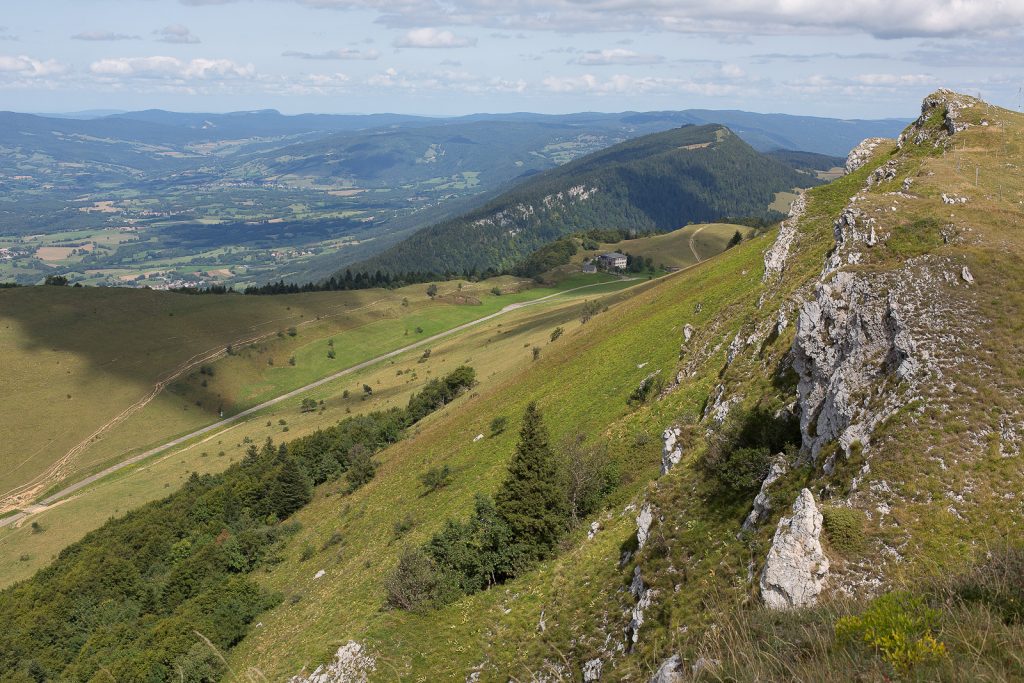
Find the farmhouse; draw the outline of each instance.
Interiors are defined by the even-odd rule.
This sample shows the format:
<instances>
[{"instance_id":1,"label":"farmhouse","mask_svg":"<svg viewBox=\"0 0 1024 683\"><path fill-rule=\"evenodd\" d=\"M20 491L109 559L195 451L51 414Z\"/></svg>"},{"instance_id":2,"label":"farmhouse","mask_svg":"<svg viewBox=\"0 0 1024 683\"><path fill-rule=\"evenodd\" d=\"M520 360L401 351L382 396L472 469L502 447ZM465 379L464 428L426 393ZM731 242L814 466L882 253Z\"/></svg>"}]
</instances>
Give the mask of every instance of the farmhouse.
<instances>
[{"instance_id":1,"label":"farmhouse","mask_svg":"<svg viewBox=\"0 0 1024 683\"><path fill-rule=\"evenodd\" d=\"M583 273L597 273L597 267L595 261L588 260L583 263L582 270ZM2 257L2 250L0 250L0 257Z\"/></svg>"},{"instance_id":2,"label":"farmhouse","mask_svg":"<svg viewBox=\"0 0 1024 683\"><path fill-rule=\"evenodd\" d=\"M611 252L601 255L598 259L603 266L608 269L625 269L627 266L627 257L623 254L616 252Z\"/></svg>"}]
</instances>

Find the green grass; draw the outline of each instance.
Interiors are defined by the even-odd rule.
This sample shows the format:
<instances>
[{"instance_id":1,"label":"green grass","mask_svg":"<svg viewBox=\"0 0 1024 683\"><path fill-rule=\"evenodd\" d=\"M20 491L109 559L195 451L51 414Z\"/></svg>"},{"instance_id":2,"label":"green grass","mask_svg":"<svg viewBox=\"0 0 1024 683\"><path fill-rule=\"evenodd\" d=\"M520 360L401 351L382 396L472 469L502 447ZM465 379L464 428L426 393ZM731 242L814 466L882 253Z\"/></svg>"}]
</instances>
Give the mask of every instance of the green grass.
<instances>
[{"instance_id":1,"label":"green grass","mask_svg":"<svg viewBox=\"0 0 1024 683\"><path fill-rule=\"evenodd\" d=\"M463 283L463 292L479 298L479 305L452 305L442 295L435 302L426 297L426 284L390 291L329 292L275 297L192 296L143 290L48 288L24 288L0 291L0 348L13 369L0 380L0 411L19 418L5 435L1 457L7 465L0 474L0 493L29 485L35 494L217 420L220 410L229 415L348 366L497 311L503 307L586 284L607 283L582 292L592 296L631 285L605 276L577 275L550 287L521 288L512 277L485 283ZM155 383L199 353L215 352L238 339L265 336L252 347L236 344L240 354L211 363L216 373L211 379L198 375L198 367L174 384L164 399L155 401L95 441L58 472L47 472L64 454L152 390ZM326 359L326 339L334 338L337 359ZM488 293L495 282L512 291L500 297ZM441 283L441 295L457 292L456 282ZM297 326L299 335L279 337L274 333ZM287 360L296 356L294 368Z\"/></svg>"}]
</instances>

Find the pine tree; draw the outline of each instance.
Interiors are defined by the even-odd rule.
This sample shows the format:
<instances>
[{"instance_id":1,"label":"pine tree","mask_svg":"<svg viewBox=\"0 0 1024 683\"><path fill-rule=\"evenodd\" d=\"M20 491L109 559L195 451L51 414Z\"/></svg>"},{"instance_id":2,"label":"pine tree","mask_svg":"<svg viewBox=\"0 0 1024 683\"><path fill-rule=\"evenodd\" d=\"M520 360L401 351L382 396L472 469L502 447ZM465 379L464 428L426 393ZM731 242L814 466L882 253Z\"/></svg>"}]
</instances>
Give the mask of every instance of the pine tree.
<instances>
[{"instance_id":1,"label":"pine tree","mask_svg":"<svg viewBox=\"0 0 1024 683\"><path fill-rule=\"evenodd\" d=\"M557 464L550 447L548 433L543 423L542 416L535 403L530 403L527 407L515 455L510 463L507 477L495 499L498 514L504 519L511 531L514 549L514 562L518 569L546 556L554 546L567 526L568 517L564 493L560 488Z\"/></svg>"},{"instance_id":2,"label":"pine tree","mask_svg":"<svg viewBox=\"0 0 1024 683\"><path fill-rule=\"evenodd\" d=\"M275 484L272 490L272 505L279 519L283 519L302 507L312 499L312 484L295 458L286 456L277 475Z\"/></svg>"}]
</instances>

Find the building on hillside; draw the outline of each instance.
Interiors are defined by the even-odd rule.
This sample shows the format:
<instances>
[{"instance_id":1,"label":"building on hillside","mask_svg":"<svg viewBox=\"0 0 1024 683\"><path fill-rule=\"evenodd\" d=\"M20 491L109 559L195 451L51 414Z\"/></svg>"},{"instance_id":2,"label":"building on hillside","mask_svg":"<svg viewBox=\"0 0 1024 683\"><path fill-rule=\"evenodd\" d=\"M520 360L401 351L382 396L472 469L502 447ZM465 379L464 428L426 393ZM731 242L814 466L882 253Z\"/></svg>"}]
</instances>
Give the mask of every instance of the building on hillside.
<instances>
[{"instance_id":1,"label":"building on hillside","mask_svg":"<svg viewBox=\"0 0 1024 683\"><path fill-rule=\"evenodd\" d=\"M588 260L583 263L582 272L590 274L597 272L597 267L596 263L592 260Z\"/></svg>"},{"instance_id":2,"label":"building on hillside","mask_svg":"<svg viewBox=\"0 0 1024 683\"><path fill-rule=\"evenodd\" d=\"M623 254L616 252L612 252L601 255L598 259L603 266L609 270L616 269L625 269L627 266L627 257Z\"/></svg>"}]
</instances>

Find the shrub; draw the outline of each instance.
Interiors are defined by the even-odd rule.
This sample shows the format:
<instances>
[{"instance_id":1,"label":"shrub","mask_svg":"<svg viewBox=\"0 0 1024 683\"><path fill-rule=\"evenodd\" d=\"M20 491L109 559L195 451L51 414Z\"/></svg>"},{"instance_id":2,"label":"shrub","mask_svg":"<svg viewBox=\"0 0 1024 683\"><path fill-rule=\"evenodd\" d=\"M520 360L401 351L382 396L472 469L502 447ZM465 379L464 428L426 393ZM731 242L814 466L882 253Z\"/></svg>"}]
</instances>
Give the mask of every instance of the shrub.
<instances>
[{"instance_id":1,"label":"shrub","mask_svg":"<svg viewBox=\"0 0 1024 683\"><path fill-rule=\"evenodd\" d=\"M721 493L729 497L748 497L757 491L769 470L775 454L792 448L800 442L799 423L794 416L784 411L777 415L761 406L748 410L734 409L719 430L710 436L707 450L700 462L703 470L718 484Z\"/></svg>"},{"instance_id":2,"label":"shrub","mask_svg":"<svg viewBox=\"0 0 1024 683\"><path fill-rule=\"evenodd\" d=\"M922 598L906 592L892 592L876 598L862 614L840 618L834 626L838 642L863 646L877 653L898 672L905 673L920 665L935 662L947 656L946 646L935 638L939 623L940 612L928 607Z\"/></svg>"},{"instance_id":3,"label":"shrub","mask_svg":"<svg viewBox=\"0 0 1024 683\"><path fill-rule=\"evenodd\" d=\"M564 332L563 328L559 326L555 328L552 332L550 337L550 341L553 342L559 338Z\"/></svg>"},{"instance_id":4,"label":"shrub","mask_svg":"<svg viewBox=\"0 0 1024 683\"><path fill-rule=\"evenodd\" d=\"M498 416L493 419L490 424L491 437L501 434L507 428L508 422L508 418L505 416Z\"/></svg>"},{"instance_id":5,"label":"shrub","mask_svg":"<svg viewBox=\"0 0 1024 683\"><path fill-rule=\"evenodd\" d=\"M651 374L644 378L627 399L627 403L631 405L639 405L645 403L653 397L658 396L665 387L665 380L660 371Z\"/></svg>"},{"instance_id":6,"label":"shrub","mask_svg":"<svg viewBox=\"0 0 1024 683\"><path fill-rule=\"evenodd\" d=\"M394 538L399 539L407 533L414 527L416 523L412 516L408 514L403 518L393 523Z\"/></svg>"},{"instance_id":7,"label":"shrub","mask_svg":"<svg viewBox=\"0 0 1024 683\"><path fill-rule=\"evenodd\" d=\"M339 532L333 532L329 538L323 543L322 548L324 550L331 547L341 544L344 540L343 535Z\"/></svg>"},{"instance_id":8,"label":"shrub","mask_svg":"<svg viewBox=\"0 0 1024 683\"><path fill-rule=\"evenodd\" d=\"M420 475L420 480L426 488L428 493L438 490L446 486L450 483L450 479L451 471L449 465L444 465L441 467L436 467L432 468Z\"/></svg>"},{"instance_id":9,"label":"shrub","mask_svg":"<svg viewBox=\"0 0 1024 683\"><path fill-rule=\"evenodd\" d=\"M864 543L864 516L862 512L854 508L842 507L826 507L822 509L824 531L831 547L843 554L856 552L862 548Z\"/></svg>"},{"instance_id":10,"label":"shrub","mask_svg":"<svg viewBox=\"0 0 1024 683\"><path fill-rule=\"evenodd\" d=\"M411 611L417 611L430 606L438 601L440 585L436 568L431 558L422 550L414 548L406 548L401 554L397 567L384 581L385 590L387 595L386 602L389 607Z\"/></svg>"},{"instance_id":11,"label":"shrub","mask_svg":"<svg viewBox=\"0 0 1024 683\"><path fill-rule=\"evenodd\" d=\"M307 561L313 557L315 553L315 548L311 544L307 543L303 547L300 554L300 561L304 562Z\"/></svg>"},{"instance_id":12,"label":"shrub","mask_svg":"<svg viewBox=\"0 0 1024 683\"><path fill-rule=\"evenodd\" d=\"M497 286L493 287L492 286L491 293L495 296L501 296L502 294L502 290Z\"/></svg>"}]
</instances>

